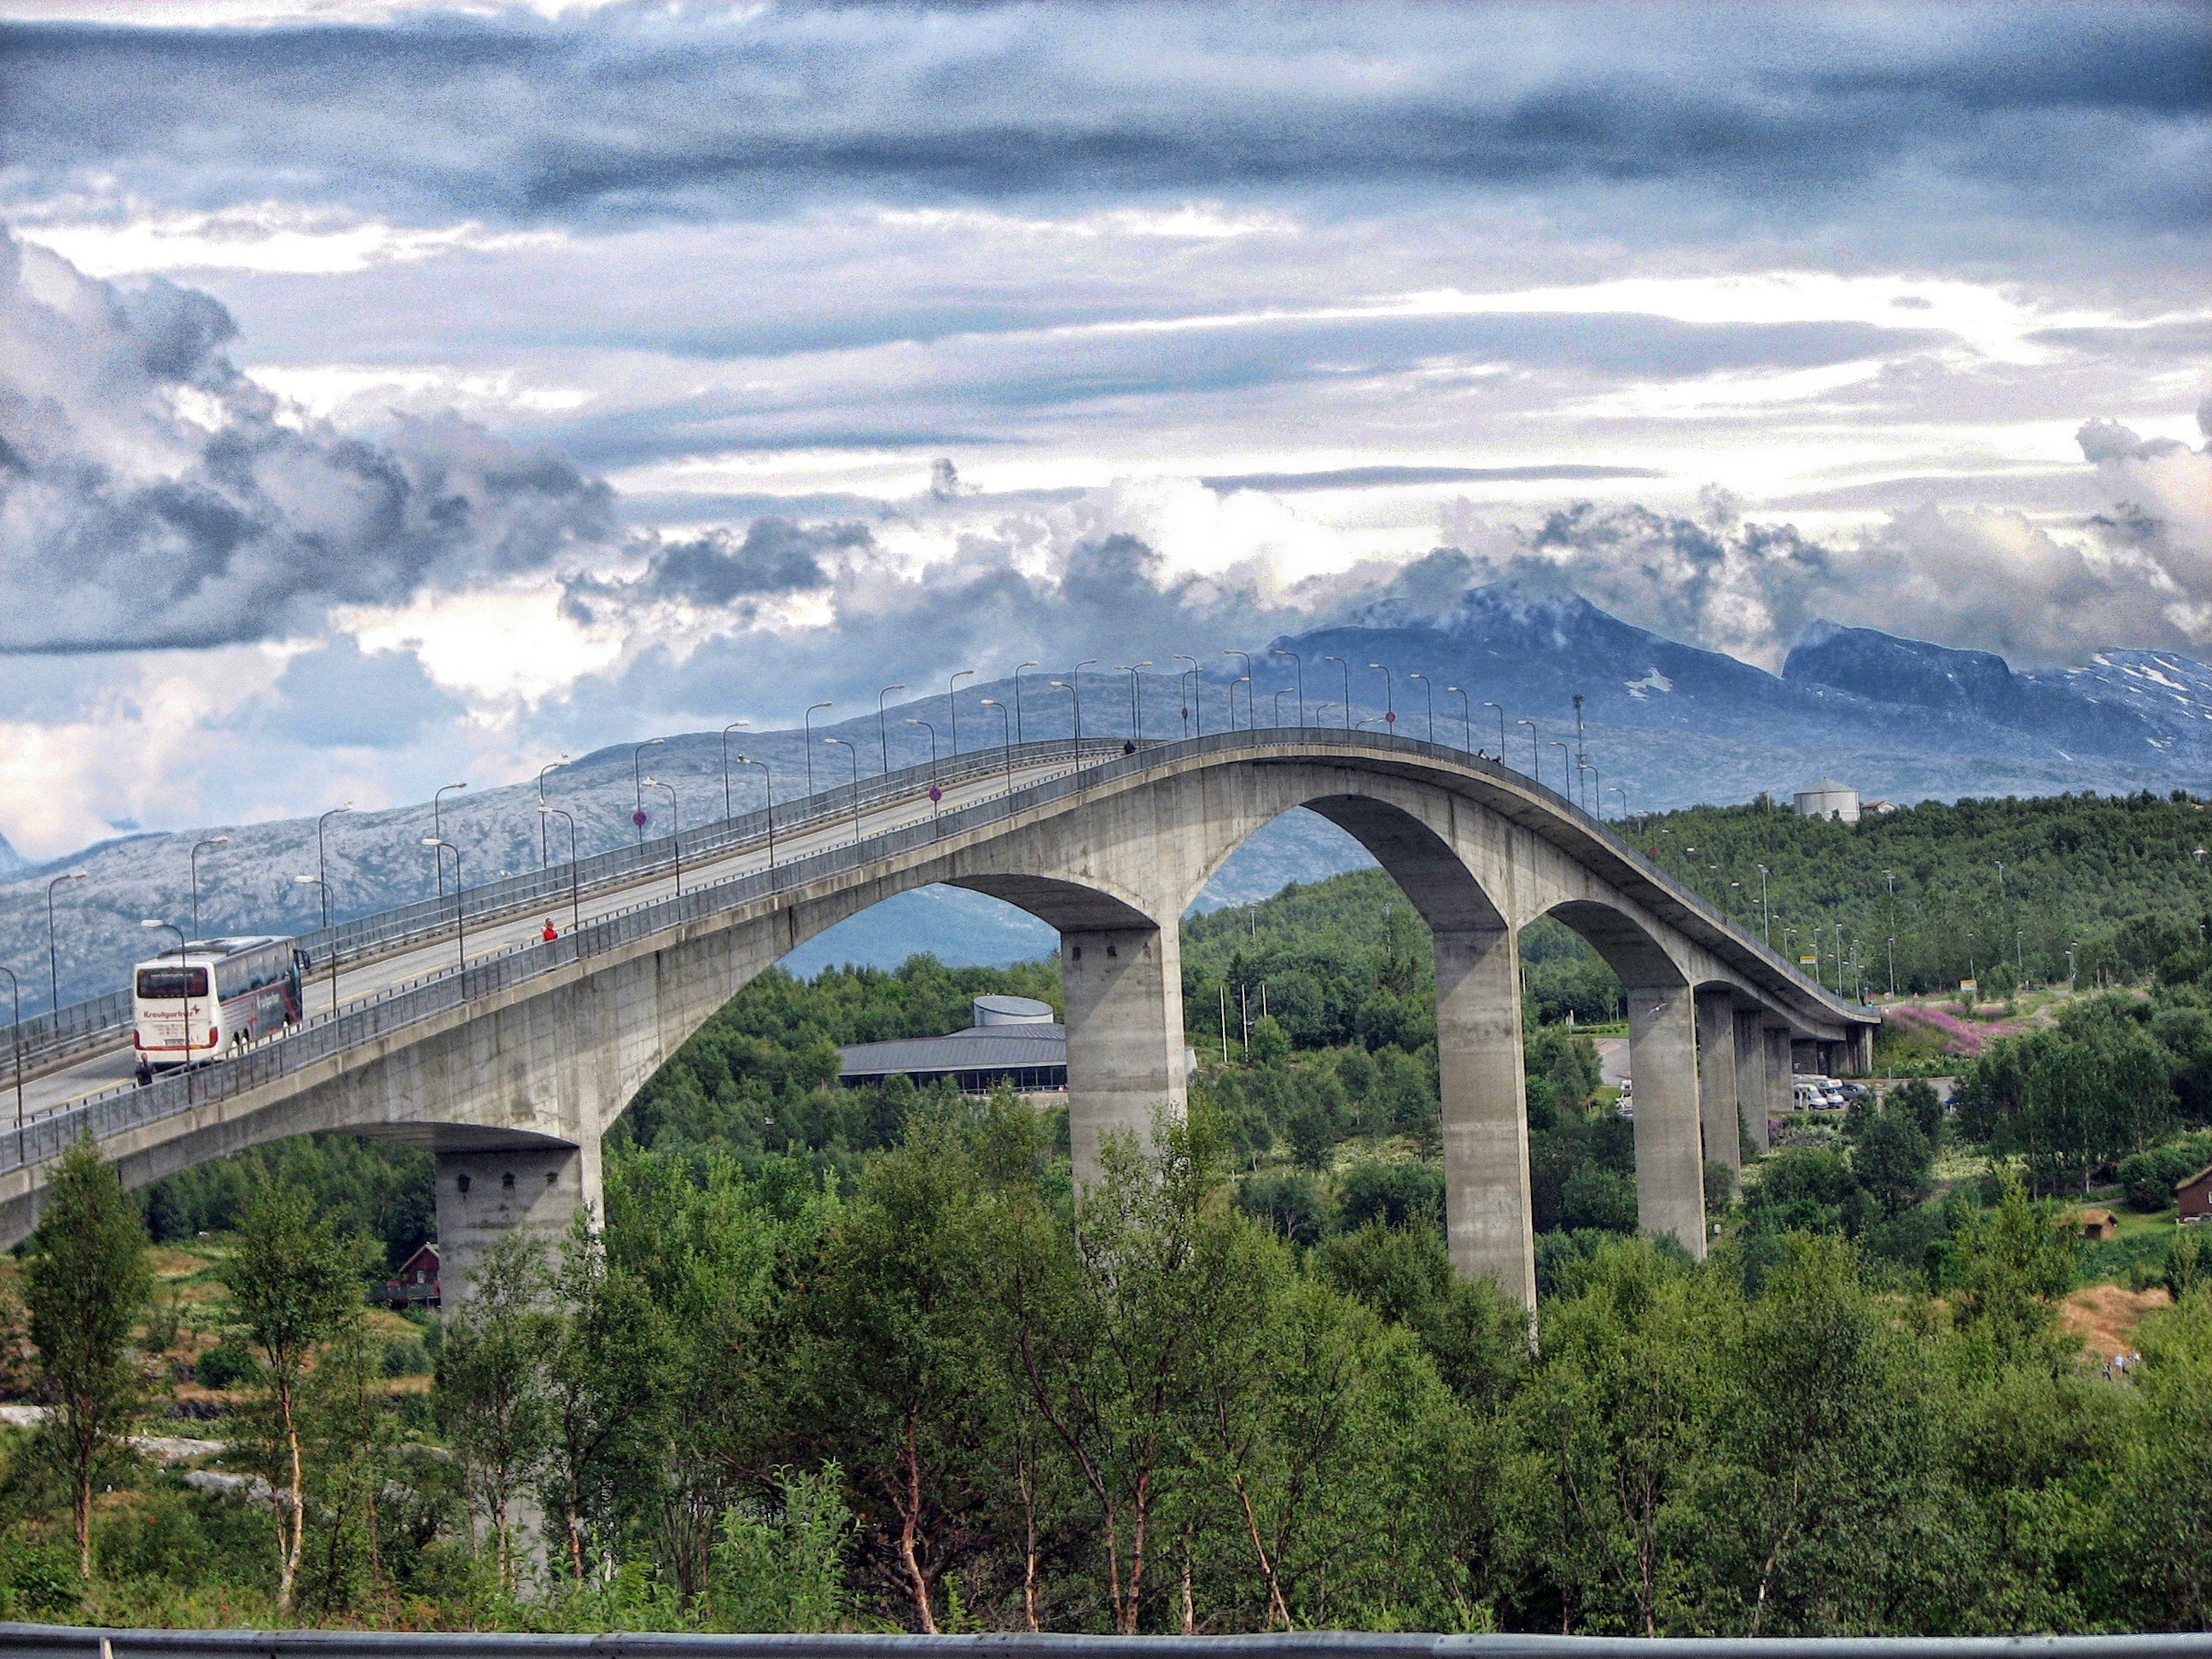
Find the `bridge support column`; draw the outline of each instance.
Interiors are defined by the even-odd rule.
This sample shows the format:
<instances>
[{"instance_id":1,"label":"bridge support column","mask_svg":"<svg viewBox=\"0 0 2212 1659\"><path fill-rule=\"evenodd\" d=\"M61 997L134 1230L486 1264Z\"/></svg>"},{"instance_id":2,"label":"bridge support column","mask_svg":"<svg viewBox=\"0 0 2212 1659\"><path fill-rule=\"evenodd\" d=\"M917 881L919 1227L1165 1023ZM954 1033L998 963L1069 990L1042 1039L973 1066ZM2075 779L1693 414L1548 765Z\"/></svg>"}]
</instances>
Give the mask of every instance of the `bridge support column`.
<instances>
[{"instance_id":1,"label":"bridge support column","mask_svg":"<svg viewBox=\"0 0 2212 1659\"><path fill-rule=\"evenodd\" d=\"M1770 1116L1779 1116L1795 1107L1790 1035L1787 1028L1763 1026L1763 1036L1766 1055L1766 1109ZM1771 1136L1766 1140L1771 1149Z\"/></svg>"},{"instance_id":2,"label":"bridge support column","mask_svg":"<svg viewBox=\"0 0 2212 1659\"><path fill-rule=\"evenodd\" d=\"M1639 1229L1650 1234L1672 1234L1695 1259L1703 1260L1707 1252L1700 1133L1695 998L1687 984L1625 986L1629 1014L1631 1070L1634 1081L1634 1142Z\"/></svg>"},{"instance_id":3,"label":"bridge support column","mask_svg":"<svg viewBox=\"0 0 2212 1659\"><path fill-rule=\"evenodd\" d=\"M1532 1309L1536 1302L1517 946L1510 928L1439 932L1434 935L1437 1043L1448 1237L1453 1267L1462 1274L1488 1276Z\"/></svg>"},{"instance_id":4,"label":"bridge support column","mask_svg":"<svg viewBox=\"0 0 2212 1659\"><path fill-rule=\"evenodd\" d=\"M465 1304L471 1291L470 1277L485 1252L499 1240L520 1232L541 1241L550 1255L557 1252L576 1213L587 1206L597 1214L603 1211L600 1150L595 1137L588 1146L574 1146L549 1142L502 1148L440 1151L435 1155L441 1304L447 1316Z\"/></svg>"},{"instance_id":5,"label":"bridge support column","mask_svg":"<svg viewBox=\"0 0 2212 1659\"><path fill-rule=\"evenodd\" d=\"M1106 1135L1121 1131L1148 1145L1157 1113L1180 1121L1187 1104L1188 1067L1182 1016L1179 938L1174 929L1147 928L1061 933L1062 987L1066 1009L1068 1103L1073 1175L1077 1194L1101 1180L1100 1146Z\"/></svg>"},{"instance_id":6,"label":"bridge support column","mask_svg":"<svg viewBox=\"0 0 2212 1659\"><path fill-rule=\"evenodd\" d=\"M1699 1109L1703 1164L1721 1164L1735 1173L1741 1168L1741 1137L1738 1124L1735 1030L1733 1000L1725 990L1701 992L1696 997L1696 1029Z\"/></svg>"},{"instance_id":7,"label":"bridge support column","mask_svg":"<svg viewBox=\"0 0 2212 1659\"><path fill-rule=\"evenodd\" d=\"M1766 1148L1767 1061L1759 1011L1739 1009L1734 1012L1733 1027L1739 1136L1747 1138L1749 1146L1761 1152Z\"/></svg>"}]
</instances>

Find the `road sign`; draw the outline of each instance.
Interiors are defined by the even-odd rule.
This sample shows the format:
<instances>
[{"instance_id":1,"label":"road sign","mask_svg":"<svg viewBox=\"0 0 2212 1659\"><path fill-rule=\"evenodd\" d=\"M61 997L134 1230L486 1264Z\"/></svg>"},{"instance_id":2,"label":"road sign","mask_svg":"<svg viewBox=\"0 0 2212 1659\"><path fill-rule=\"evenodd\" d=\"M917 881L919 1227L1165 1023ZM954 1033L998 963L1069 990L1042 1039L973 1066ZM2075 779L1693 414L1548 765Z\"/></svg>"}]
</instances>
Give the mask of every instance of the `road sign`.
<instances>
[{"instance_id":1,"label":"road sign","mask_svg":"<svg viewBox=\"0 0 2212 1659\"><path fill-rule=\"evenodd\" d=\"M933 784L928 791L928 796L933 805L940 803L943 798L943 792L940 787Z\"/></svg>"},{"instance_id":2,"label":"road sign","mask_svg":"<svg viewBox=\"0 0 2212 1659\"><path fill-rule=\"evenodd\" d=\"M634 825L641 830L650 823L650 812L641 808L635 811L631 816Z\"/></svg>"},{"instance_id":3,"label":"road sign","mask_svg":"<svg viewBox=\"0 0 2212 1659\"><path fill-rule=\"evenodd\" d=\"M1386 724L1395 724L1398 718L1394 709L1387 712L1385 717Z\"/></svg>"}]
</instances>

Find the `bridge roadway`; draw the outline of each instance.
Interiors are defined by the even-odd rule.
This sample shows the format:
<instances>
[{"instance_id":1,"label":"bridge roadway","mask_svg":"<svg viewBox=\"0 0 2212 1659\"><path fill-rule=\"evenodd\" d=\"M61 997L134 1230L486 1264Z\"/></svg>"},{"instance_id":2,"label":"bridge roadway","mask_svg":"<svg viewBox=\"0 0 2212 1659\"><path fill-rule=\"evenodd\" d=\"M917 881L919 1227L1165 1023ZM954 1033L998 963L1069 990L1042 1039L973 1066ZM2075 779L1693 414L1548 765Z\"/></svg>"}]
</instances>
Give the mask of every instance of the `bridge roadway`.
<instances>
[{"instance_id":1,"label":"bridge roadway","mask_svg":"<svg viewBox=\"0 0 2212 1659\"><path fill-rule=\"evenodd\" d=\"M504 905L499 915L464 920L467 958L473 962L538 942L547 921L564 933L579 925L626 913L657 894L674 895L677 864L662 839L647 848L642 868L625 871L571 894L567 864L555 867L531 896ZM1066 775L1075 764L1069 744L1036 744L1002 762L1003 750L963 756L971 769L980 757L986 767L972 775L956 775L949 764L935 814L927 794L932 768L912 768L890 775L891 799L871 801L865 779L857 815L862 835L908 826L1006 793L1008 789ZM133 1086L137 1060L128 1026L118 1024L89 1047L31 1068L23 1091L26 1117L33 1121ZM338 1010L356 1009L459 965L450 900L441 921L408 934L404 943L340 958L337 979ZM778 805L775 853L780 862L854 842L855 817L847 789ZM749 828L728 845L696 851L694 836L711 835L718 825L686 832L682 875L685 886L707 885L768 868L769 842L765 828ZM331 976L321 966L309 974L306 999L311 1012L330 1011ZM1119 744L1085 745L1094 759L1118 752Z\"/></svg>"},{"instance_id":2,"label":"bridge roadway","mask_svg":"<svg viewBox=\"0 0 2212 1659\"><path fill-rule=\"evenodd\" d=\"M441 1237L454 1291L484 1245L515 1226L553 1235L599 1195L599 1135L679 1044L752 977L825 928L898 892L943 882L1005 898L1059 930L1068 1046L1070 1131L1079 1190L1097 1179L1107 1135L1143 1136L1185 1103L1179 917L1235 848L1282 811L1304 805L1348 830L1391 872L1433 932L1449 1236L1455 1265L1533 1301L1534 1291L1520 1005L1519 931L1537 916L1553 915L1587 938L1621 976L1628 1005L1640 1224L1704 1254L1705 1165L1739 1166L1744 1140L1763 1141L1766 1113L1789 1104L1793 1047L1824 1070L1866 1058L1877 1014L1820 989L1556 793L1502 765L1445 746L1365 732L1283 727L1158 744L1073 762L1066 743L1017 747L989 776L970 771L938 813L900 776L862 791L860 839L853 837L850 788L779 806L776 868L738 823L686 832L684 893L650 854L584 861L593 884L581 923L550 944L533 937L568 878L562 869L470 893L498 920L470 925L468 967L439 964L458 943L412 906L402 944L347 969L340 1009L234 1059L103 1095L82 1064L42 1079L46 1115L0 1144L0 1243L28 1233L52 1157L89 1132L133 1185L260 1142L320 1129L383 1135L427 1146L435 1155Z\"/></svg>"}]
</instances>

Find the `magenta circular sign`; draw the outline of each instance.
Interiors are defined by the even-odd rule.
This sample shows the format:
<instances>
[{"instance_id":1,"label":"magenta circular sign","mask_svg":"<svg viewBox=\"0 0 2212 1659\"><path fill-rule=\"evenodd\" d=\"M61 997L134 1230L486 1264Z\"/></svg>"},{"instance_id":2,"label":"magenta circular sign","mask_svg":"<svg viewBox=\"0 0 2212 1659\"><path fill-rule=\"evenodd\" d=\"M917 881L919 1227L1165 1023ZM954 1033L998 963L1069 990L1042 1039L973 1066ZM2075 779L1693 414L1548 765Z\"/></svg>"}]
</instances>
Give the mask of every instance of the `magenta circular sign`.
<instances>
[{"instance_id":1,"label":"magenta circular sign","mask_svg":"<svg viewBox=\"0 0 2212 1659\"><path fill-rule=\"evenodd\" d=\"M641 829L645 827L650 823L650 813L643 809L638 809L631 814L634 825Z\"/></svg>"},{"instance_id":2,"label":"magenta circular sign","mask_svg":"<svg viewBox=\"0 0 2212 1659\"><path fill-rule=\"evenodd\" d=\"M943 797L943 790L938 786L933 784L928 792L928 797L933 804L941 803Z\"/></svg>"}]
</instances>

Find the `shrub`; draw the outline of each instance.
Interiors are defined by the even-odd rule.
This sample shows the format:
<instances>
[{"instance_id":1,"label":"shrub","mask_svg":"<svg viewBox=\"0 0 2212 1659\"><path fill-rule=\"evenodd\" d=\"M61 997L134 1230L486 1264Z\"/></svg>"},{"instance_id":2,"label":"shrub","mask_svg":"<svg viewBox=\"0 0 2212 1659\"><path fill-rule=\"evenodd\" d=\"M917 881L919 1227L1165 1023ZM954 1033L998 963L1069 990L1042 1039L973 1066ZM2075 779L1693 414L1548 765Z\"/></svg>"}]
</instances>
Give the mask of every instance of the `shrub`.
<instances>
[{"instance_id":1,"label":"shrub","mask_svg":"<svg viewBox=\"0 0 2212 1659\"><path fill-rule=\"evenodd\" d=\"M82 1604L85 1584L79 1574L75 1549L64 1544L40 1544L17 1537L0 1540L0 1619L31 1620L76 1614Z\"/></svg>"},{"instance_id":2,"label":"shrub","mask_svg":"<svg viewBox=\"0 0 2212 1659\"><path fill-rule=\"evenodd\" d=\"M422 1341L415 1339L393 1339L384 1345L381 1358L381 1370L386 1377L397 1377L427 1374L433 1369L430 1358Z\"/></svg>"},{"instance_id":3,"label":"shrub","mask_svg":"<svg viewBox=\"0 0 2212 1659\"><path fill-rule=\"evenodd\" d=\"M226 1340L206 1351L197 1361L196 1370L200 1384L211 1389L222 1390L256 1380L259 1367L251 1353L242 1345Z\"/></svg>"},{"instance_id":4,"label":"shrub","mask_svg":"<svg viewBox=\"0 0 2212 1659\"><path fill-rule=\"evenodd\" d=\"M1317 1243L1329 1230L1327 1206L1311 1180L1301 1175L1285 1171L1270 1171L1247 1177L1239 1186L1235 1200L1236 1206L1294 1244L1309 1245Z\"/></svg>"},{"instance_id":5,"label":"shrub","mask_svg":"<svg viewBox=\"0 0 2212 1659\"><path fill-rule=\"evenodd\" d=\"M1390 1163L1364 1158L1348 1168L1340 1181L1340 1207L1344 1228L1353 1231L1373 1221L1400 1228L1427 1222L1440 1225L1443 1210L1443 1177L1440 1166L1413 1159Z\"/></svg>"}]
</instances>

